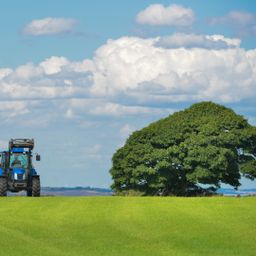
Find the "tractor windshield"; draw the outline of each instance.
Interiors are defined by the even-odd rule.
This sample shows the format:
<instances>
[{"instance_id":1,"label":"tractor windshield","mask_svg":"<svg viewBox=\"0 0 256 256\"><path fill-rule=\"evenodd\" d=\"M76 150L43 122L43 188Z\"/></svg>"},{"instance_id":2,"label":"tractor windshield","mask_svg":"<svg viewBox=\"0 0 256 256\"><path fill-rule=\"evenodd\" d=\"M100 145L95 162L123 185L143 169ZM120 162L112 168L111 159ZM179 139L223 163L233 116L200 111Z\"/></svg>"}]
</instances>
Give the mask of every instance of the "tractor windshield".
<instances>
[{"instance_id":1,"label":"tractor windshield","mask_svg":"<svg viewBox=\"0 0 256 256\"><path fill-rule=\"evenodd\" d=\"M10 159L10 167L13 168L21 168L25 169L28 168L28 155L26 154L19 154L15 153L17 154L11 154Z\"/></svg>"}]
</instances>

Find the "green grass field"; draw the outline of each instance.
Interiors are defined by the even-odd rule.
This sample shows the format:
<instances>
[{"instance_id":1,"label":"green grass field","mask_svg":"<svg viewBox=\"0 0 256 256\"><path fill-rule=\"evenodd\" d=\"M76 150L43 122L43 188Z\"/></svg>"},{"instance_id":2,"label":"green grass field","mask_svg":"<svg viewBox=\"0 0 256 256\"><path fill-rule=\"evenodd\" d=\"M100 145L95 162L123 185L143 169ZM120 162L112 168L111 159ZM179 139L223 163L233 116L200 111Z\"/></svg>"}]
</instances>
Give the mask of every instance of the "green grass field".
<instances>
[{"instance_id":1,"label":"green grass field","mask_svg":"<svg viewBox=\"0 0 256 256\"><path fill-rule=\"evenodd\" d=\"M40 198L10 197L0 199L0 255L24 255L28 256L33 255L111 255L123 256L164 255L168 256L177 255L232 255L256 255L256 197L242 198L225 198L221 197L205 198L170 198L106 197L44 197Z\"/></svg>"}]
</instances>

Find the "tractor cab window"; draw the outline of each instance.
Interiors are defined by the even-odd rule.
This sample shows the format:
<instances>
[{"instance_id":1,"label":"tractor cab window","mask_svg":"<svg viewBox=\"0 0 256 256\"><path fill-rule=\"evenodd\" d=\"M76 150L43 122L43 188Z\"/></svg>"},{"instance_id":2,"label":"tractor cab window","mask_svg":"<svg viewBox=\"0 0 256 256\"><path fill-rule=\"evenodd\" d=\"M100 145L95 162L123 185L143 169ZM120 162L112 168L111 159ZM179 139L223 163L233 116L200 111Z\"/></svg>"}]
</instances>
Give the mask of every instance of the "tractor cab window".
<instances>
[{"instance_id":1,"label":"tractor cab window","mask_svg":"<svg viewBox=\"0 0 256 256\"><path fill-rule=\"evenodd\" d=\"M26 154L11 154L10 159L10 167L13 168L21 168L25 169L28 168L28 155Z\"/></svg>"},{"instance_id":2,"label":"tractor cab window","mask_svg":"<svg viewBox=\"0 0 256 256\"><path fill-rule=\"evenodd\" d=\"M5 161L6 157L5 153L0 153L0 167L4 168L5 166Z\"/></svg>"}]
</instances>

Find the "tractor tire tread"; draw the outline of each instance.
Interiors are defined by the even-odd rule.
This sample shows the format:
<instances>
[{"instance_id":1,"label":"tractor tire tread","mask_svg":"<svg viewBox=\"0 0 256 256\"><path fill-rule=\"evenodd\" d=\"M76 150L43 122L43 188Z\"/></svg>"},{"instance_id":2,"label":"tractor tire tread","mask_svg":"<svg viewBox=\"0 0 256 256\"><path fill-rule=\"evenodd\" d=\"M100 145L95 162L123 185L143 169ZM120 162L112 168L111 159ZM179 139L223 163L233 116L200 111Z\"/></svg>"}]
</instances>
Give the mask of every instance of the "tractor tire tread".
<instances>
[{"instance_id":1,"label":"tractor tire tread","mask_svg":"<svg viewBox=\"0 0 256 256\"><path fill-rule=\"evenodd\" d=\"M40 178L38 177L33 177L32 180L32 196L35 197L40 197Z\"/></svg>"},{"instance_id":2,"label":"tractor tire tread","mask_svg":"<svg viewBox=\"0 0 256 256\"><path fill-rule=\"evenodd\" d=\"M7 195L7 190L8 188L7 183L7 179L4 177L0 177L0 196L2 196L2 197Z\"/></svg>"}]
</instances>

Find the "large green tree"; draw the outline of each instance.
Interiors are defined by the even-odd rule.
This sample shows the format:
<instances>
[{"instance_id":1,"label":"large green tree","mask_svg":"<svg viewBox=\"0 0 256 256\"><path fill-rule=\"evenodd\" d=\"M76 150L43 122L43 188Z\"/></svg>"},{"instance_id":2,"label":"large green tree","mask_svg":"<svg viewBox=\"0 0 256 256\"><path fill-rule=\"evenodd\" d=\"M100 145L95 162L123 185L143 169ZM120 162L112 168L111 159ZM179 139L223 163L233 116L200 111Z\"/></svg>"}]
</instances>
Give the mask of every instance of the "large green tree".
<instances>
[{"instance_id":1,"label":"large green tree","mask_svg":"<svg viewBox=\"0 0 256 256\"><path fill-rule=\"evenodd\" d=\"M204 193L207 191L214 191L219 188L221 183L228 184L236 188L240 185L239 181L242 175L250 179L256 178L256 127L250 125L244 117L236 114L234 111L223 106L210 102L201 102L193 105L189 108L169 116L151 124L147 127L139 131L134 132L127 140L125 145L114 154L112 160L113 164L110 172L113 179L112 189L117 193L127 193L133 191L147 195L188 195Z\"/></svg>"}]
</instances>

